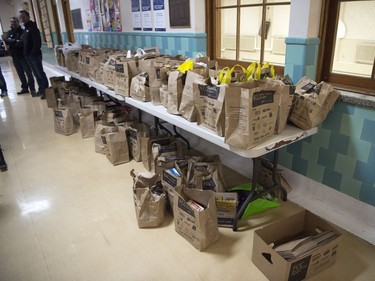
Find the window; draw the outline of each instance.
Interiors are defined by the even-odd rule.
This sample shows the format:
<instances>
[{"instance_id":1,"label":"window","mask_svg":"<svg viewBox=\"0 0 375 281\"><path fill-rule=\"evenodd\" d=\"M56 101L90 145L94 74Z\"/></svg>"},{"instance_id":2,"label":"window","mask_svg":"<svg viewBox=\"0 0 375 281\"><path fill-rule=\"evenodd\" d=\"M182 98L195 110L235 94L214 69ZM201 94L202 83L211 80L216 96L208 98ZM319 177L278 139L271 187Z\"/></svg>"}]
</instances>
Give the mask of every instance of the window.
<instances>
[{"instance_id":1,"label":"window","mask_svg":"<svg viewBox=\"0 0 375 281\"><path fill-rule=\"evenodd\" d=\"M320 67L321 67L320 79L331 83L338 88L357 91L368 94L375 95L375 75L374 71L375 61L375 23L374 19L375 9L375 1L355 0L326 0L323 10L322 40L321 45Z\"/></svg>"},{"instance_id":2,"label":"window","mask_svg":"<svg viewBox=\"0 0 375 281\"><path fill-rule=\"evenodd\" d=\"M212 19L211 23L208 27L212 26L208 33L212 32L212 36L208 35L208 40L212 40L213 44L208 44L208 52L210 56L219 61L220 65L233 65L238 62L244 65L254 61L262 62L269 62L275 65L277 73L282 74L285 62L285 53L286 47L285 42L289 29L290 1L280 0L217 0L212 4L207 0L207 9L213 13L208 15Z\"/></svg>"}]
</instances>

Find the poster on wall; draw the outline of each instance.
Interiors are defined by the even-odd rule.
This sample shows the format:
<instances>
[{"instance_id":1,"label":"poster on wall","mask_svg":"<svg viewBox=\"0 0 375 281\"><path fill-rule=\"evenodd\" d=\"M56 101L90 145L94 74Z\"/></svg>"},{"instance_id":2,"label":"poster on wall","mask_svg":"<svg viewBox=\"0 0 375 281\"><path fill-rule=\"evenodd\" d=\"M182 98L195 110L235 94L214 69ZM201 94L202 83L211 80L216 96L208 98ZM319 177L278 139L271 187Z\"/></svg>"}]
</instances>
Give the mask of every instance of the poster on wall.
<instances>
[{"instance_id":1,"label":"poster on wall","mask_svg":"<svg viewBox=\"0 0 375 281\"><path fill-rule=\"evenodd\" d=\"M99 17L99 21L101 25L101 30L103 31L114 32L121 32L122 30L121 18L120 13L120 4L119 0L99 0L99 11L100 15Z\"/></svg>"},{"instance_id":2,"label":"poster on wall","mask_svg":"<svg viewBox=\"0 0 375 281\"><path fill-rule=\"evenodd\" d=\"M154 19L154 25L155 31L166 31L165 18L165 9L164 0L155 0L153 1Z\"/></svg>"},{"instance_id":3,"label":"poster on wall","mask_svg":"<svg viewBox=\"0 0 375 281\"><path fill-rule=\"evenodd\" d=\"M90 0L90 10L88 16L89 25L88 26L88 31L102 31L101 23L100 8L99 0Z\"/></svg>"},{"instance_id":4,"label":"poster on wall","mask_svg":"<svg viewBox=\"0 0 375 281\"><path fill-rule=\"evenodd\" d=\"M142 21L143 31L152 31L152 17L151 4L151 0L141 0L142 8Z\"/></svg>"},{"instance_id":5,"label":"poster on wall","mask_svg":"<svg viewBox=\"0 0 375 281\"><path fill-rule=\"evenodd\" d=\"M131 1L132 9L132 16L133 30L142 30L141 16L140 7L140 0L133 0Z\"/></svg>"}]
</instances>

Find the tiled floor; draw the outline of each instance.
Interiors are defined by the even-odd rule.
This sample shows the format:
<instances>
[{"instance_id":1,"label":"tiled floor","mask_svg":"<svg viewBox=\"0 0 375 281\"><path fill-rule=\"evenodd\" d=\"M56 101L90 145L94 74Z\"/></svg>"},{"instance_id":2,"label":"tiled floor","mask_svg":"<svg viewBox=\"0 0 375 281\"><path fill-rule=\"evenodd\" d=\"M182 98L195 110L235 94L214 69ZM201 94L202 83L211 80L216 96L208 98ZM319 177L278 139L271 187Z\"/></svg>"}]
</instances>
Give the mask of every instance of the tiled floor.
<instances>
[{"instance_id":1,"label":"tiled floor","mask_svg":"<svg viewBox=\"0 0 375 281\"><path fill-rule=\"evenodd\" d=\"M142 163L133 162L115 167L111 165L104 155L94 153L93 139L82 139L79 132L68 137L54 134L52 110L46 107L46 102L28 95L16 96L20 83L8 58L0 58L1 67L8 85L9 97L0 100L0 140L8 166L8 171L0 173L0 280L22 281L61 280L205 280L268 280L251 261L253 234L255 229L279 218L287 216L297 211L299 207L288 202L279 207L240 224L241 230L235 233L230 229L220 228L220 240L203 252L199 252L175 232L172 217L168 215L162 227L154 229L138 229L135 214L131 189L132 181L129 175L130 170L144 171ZM375 246L345 232L339 251L337 264L311 279L316 281L375 280ZM46 71L49 76L57 74Z\"/></svg>"}]
</instances>

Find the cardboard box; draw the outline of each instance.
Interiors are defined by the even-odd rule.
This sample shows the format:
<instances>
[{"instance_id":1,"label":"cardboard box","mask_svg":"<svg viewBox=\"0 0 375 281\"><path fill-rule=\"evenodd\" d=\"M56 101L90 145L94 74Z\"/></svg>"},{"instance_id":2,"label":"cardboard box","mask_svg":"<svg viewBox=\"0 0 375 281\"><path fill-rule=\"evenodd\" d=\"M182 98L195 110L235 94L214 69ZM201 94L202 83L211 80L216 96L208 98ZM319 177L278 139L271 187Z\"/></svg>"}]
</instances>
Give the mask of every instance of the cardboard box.
<instances>
[{"instance_id":1,"label":"cardboard box","mask_svg":"<svg viewBox=\"0 0 375 281\"><path fill-rule=\"evenodd\" d=\"M274 281L292 281L303 280L316 274L333 265L336 260L339 243L341 239L341 234L334 226L308 211L304 210L290 217L278 221L261 229L256 230L254 234L252 260L255 265L260 269L269 280ZM308 252L293 260L286 260L273 249L272 245L278 245L292 240L303 235L313 235L317 234L316 229L323 231L334 231L337 235L333 240Z\"/></svg>"}]
</instances>

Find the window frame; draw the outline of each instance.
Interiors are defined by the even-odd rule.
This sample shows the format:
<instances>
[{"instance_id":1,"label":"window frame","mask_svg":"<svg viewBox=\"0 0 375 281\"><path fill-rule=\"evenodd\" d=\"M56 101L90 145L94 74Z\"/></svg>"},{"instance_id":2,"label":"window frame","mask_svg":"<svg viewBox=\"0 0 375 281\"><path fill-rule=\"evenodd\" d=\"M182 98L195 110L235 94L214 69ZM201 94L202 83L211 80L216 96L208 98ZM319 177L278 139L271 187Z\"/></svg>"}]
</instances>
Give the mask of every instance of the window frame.
<instances>
[{"instance_id":1,"label":"window frame","mask_svg":"<svg viewBox=\"0 0 375 281\"><path fill-rule=\"evenodd\" d=\"M360 77L352 75L332 73L332 69L336 36L339 16L339 2L346 2L363 1L361 0L323 0L322 7L319 36L321 39L317 69L317 80L327 82L331 84L337 89L344 90L375 96L375 59L373 65L371 78Z\"/></svg>"},{"instance_id":2,"label":"window frame","mask_svg":"<svg viewBox=\"0 0 375 281\"><path fill-rule=\"evenodd\" d=\"M217 20L217 9L224 9L222 8L217 8L217 0L206 0L206 21L207 43L207 55L211 58L217 61L220 67L228 66L231 67L237 64L239 64L246 67L253 62L246 61L226 59L219 58L218 47L214 42L220 42L221 37L220 39L217 35L217 28L216 24ZM263 3L255 4L251 4L241 5L241 7L257 7L262 6L262 24L261 43L260 62L263 63L264 57L265 42L266 18L266 8L270 6L287 5L291 5L291 1L286 0L281 2L270 3L266 3L266 0L263 0ZM238 8L238 1L236 5L229 6L225 6L224 10L225 9L236 6L237 8L236 38L236 56L238 58L240 37L239 38L240 12L241 8ZM283 76L284 74L285 62L284 66L274 65L275 71L277 75Z\"/></svg>"}]
</instances>

